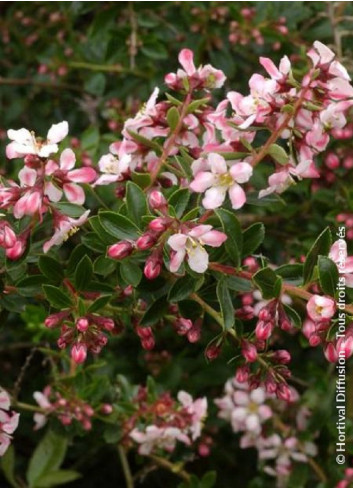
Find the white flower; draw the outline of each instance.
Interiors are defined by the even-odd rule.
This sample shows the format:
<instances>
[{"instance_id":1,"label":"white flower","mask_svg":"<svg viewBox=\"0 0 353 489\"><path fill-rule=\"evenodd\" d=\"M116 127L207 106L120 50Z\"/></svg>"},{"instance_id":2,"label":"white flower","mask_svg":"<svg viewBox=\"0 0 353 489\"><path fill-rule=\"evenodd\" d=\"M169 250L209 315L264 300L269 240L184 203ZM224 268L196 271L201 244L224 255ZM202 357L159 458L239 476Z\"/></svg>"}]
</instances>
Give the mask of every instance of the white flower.
<instances>
[{"instance_id":1,"label":"white flower","mask_svg":"<svg viewBox=\"0 0 353 489\"><path fill-rule=\"evenodd\" d=\"M40 138L36 138L35 134L24 128L17 130L10 129L7 133L12 142L6 146L6 155L8 159L23 157L29 154L38 156L46 159L49 155L58 151L58 143L66 137L68 133L68 124L66 120L60 123L52 125L47 134L47 139L43 142Z\"/></svg>"}]
</instances>

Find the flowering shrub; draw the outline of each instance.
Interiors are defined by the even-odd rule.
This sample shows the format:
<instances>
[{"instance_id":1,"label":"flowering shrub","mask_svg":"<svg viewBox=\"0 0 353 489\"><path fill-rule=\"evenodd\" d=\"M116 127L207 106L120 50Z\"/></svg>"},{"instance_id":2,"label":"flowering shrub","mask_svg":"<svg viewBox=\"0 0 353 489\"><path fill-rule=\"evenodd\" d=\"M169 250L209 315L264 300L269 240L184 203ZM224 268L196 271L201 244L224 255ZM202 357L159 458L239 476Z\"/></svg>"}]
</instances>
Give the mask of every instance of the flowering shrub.
<instances>
[{"instance_id":1,"label":"flowering shrub","mask_svg":"<svg viewBox=\"0 0 353 489\"><path fill-rule=\"evenodd\" d=\"M87 459L102 464L119 456L126 486L154 484L155 471L163 475L166 488L181 479L183 487L227 487L235 469L247 465L236 485L294 487L339 485L347 488L351 482L348 439L352 438L352 424L347 418L347 471L335 463L335 444L343 424L341 411L334 421L335 367L340 376L343 363L353 355L353 273L350 241L353 228L350 181L353 89L348 71L327 44L317 40L300 55L283 54L277 63L262 55L245 91L235 91L223 70L208 62L198 65L193 51L183 46L178 55L179 62L139 109L133 110L100 142L94 128L81 137L70 137L69 121L54 122L42 135L31 127L7 129L6 162L0 181L0 303L5 349L0 395L0 451L3 475L11 486L58 487L86 476ZM285 17L256 24L256 7L242 7L239 19L229 23L229 43L233 47L265 44L267 28L281 37L268 42L277 51L288 35ZM221 23L228 19L231 7L212 7L212 16ZM204 14L201 7L193 7L198 17L191 29L198 33Z\"/></svg>"}]
</instances>

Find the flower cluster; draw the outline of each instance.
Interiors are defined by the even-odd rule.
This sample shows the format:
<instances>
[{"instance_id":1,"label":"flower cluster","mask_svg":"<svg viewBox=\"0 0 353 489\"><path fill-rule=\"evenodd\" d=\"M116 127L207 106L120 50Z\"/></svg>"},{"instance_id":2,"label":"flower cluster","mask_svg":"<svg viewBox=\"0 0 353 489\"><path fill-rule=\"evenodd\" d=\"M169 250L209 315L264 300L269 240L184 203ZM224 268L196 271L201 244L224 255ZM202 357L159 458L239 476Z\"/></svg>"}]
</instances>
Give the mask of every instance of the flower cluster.
<instances>
[{"instance_id":1,"label":"flower cluster","mask_svg":"<svg viewBox=\"0 0 353 489\"><path fill-rule=\"evenodd\" d=\"M92 426L91 420L95 413L95 410L86 402L77 397L71 393L63 395L59 392L52 389L51 386L47 386L42 392L38 391L34 392L33 397L41 409L41 411L34 414L35 430L41 429L47 422L49 416L54 416L65 426L71 425L73 421L77 421L81 425L83 429L87 431L91 430Z\"/></svg>"},{"instance_id":2,"label":"flower cluster","mask_svg":"<svg viewBox=\"0 0 353 489\"><path fill-rule=\"evenodd\" d=\"M219 410L218 417L230 422L233 431L242 433L240 444L241 448L254 447L258 452L258 457L264 471L268 474L276 477L282 486L291 472L293 462L307 462L309 457L317 455L317 448L313 443L305 440L301 434L307 427L307 419L310 414L307 409L299 407L299 397L296 391L292 388L290 401L274 401L273 396L260 387L254 390L246 383L240 383L235 379L229 379L225 385L225 393L222 398L214 399ZM282 420L288 413L293 406L294 420L290 418L291 424L284 423Z\"/></svg>"},{"instance_id":3,"label":"flower cluster","mask_svg":"<svg viewBox=\"0 0 353 489\"><path fill-rule=\"evenodd\" d=\"M1 238L0 246L5 248L7 257L14 260L19 258L25 250L27 240L35 223L43 221L43 216L50 212L53 218L54 233L51 239L45 243L43 248L46 253L52 246L61 244L83 224L87 219L89 212L88 210L77 219L67 216L55 206L64 196L68 202L81 205L85 202L85 192L79 184L94 182L96 175L94 168L86 167L74 169L76 161L75 153L69 148L62 151L58 163L50 156L60 150L58 144L68 135L68 123L64 121L60 123L52 125L47 134L46 139L36 137L34 133L23 128L18 130L8 130L8 137L13 141L7 145L6 154L9 159L23 158L25 166L18 172L19 185L11 180L0 183L0 208L4 209L17 220L30 215L31 220L25 229L16 237L8 221L1 221Z\"/></svg>"},{"instance_id":4,"label":"flower cluster","mask_svg":"<svg viewBox=\"0 0 353 489\"><path fill-rule=\"evenodd\" d=\"M71 345L71 357L75 363L80 364L85 362L88 350L94 354L98 354L106 344L108 340L105 332L111 332L115 330L116 326L114 320L111 318L95 314L88 314L75 318L71 309L67 309L50 315L45 320L45 326L50 329L60 327L60 336L57 342L59 348L64 349Z\"/></svg>"},{"instance_id":5,"label":"flower cluster","mask_svg":"<svg viewBox=\"0 0 353 489\"><path fill-rule=\"evenodd\" d=\"M148 455L153 452L160 451L173 452L178 441L188 446L200 437L203 421L207 413L207 402L206 398L201 398L194 400L186 391L180 391L175 401L167 392L160 395L152 402L147 399L147 390L141 386L134 402L136 410L132 417L125 422L125 431L130 439L137 443L139 453L143 455Z\"/></svg>"},{"instance_id":6,"label":"flower cluster","mask_svg":"<svg viewBox=\"0 0 353 489\"><path fill-rule=\"evenodd\" d=\"M18 426L19 420L20 415L10 409L10 399L9 395L5 390L0 387L0 457L4 455L10 444L11 443L12 435Z\"/></svg>"}]
</instances>

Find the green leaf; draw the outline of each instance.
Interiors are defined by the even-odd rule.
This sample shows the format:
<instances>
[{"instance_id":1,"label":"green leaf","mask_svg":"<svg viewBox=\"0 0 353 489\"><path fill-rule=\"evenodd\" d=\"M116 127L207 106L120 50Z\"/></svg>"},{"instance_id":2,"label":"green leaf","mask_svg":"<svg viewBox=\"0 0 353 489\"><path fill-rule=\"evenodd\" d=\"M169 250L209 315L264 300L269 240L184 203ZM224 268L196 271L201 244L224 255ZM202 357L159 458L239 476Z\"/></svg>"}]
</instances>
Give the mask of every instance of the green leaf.
<instances>
[{"instance_id":1,"label":"green leaf","mask_svg":"<svg viewBox=\"0 0 353 489\"><path fill-rule=\"evenodd\" d=\"M121 262L120 269L121 276L124 281L129 285L132 285L133 287L137 287L140 282L142 278L142 272L139 266L136 264L127 260L125 260Z\"/></svg>"},{"instance_id":2,"label":"green leaf","mask_svg":"<svg viewBox=\"0 0 353 489\"><path fill-rule=\"evenodd\" d=\"M104 93L105 88L106 84L106 78L104 74L100 72L99 73L95 73L90 75L85 81L84 86L85 91L86 91L93 95L100 96Z\"/></svg>"},{"instance_id":3,"label":"green leaf","mask_svg":"<svg viewBox=\"0 0 353 489\"><path fill-rule=\"evenodd\" d=\"M49 430L46 433L36 448L29 462L27 473L27 479L30 487L37 487L37 481L50 472L59 469L65 457L68 441L65 437Z\"/></svg>"},{"instance_id":4,"label":"green leaf","mask_svg":"<svg viewBox=\"0 0 353 489\"><path fill-rule=\"evenodd\" d=\"M105 277L113 273L116 268L117 264L117 262L111 259L104 256L100 256L95 260L94 264L93 269L94 267L94 273L101 275Z\"/></svg>"},{"instance_id":5,"label":"green leaf","mask_svg":"<svg viewBox=\"0 0 353 489\"><path fill-rule=\"evenodd\" d=\"M11 485L13 487L19 487L19 486L15 478L15 452L14 448L11 444L10 446L5 453L0 459L0 465L4 475L6 479Z\"/></svg>"},{"instance_id":6,"label":"green leaf","mask_svg":"<svg viewBox=\"0 0 353 489\"><path fill-rule=\"evenodd\" d=\"M201 106L206 105L210 102L210 98L209 97L205 97L205 98L194 100L188 105L187 110L187 114L189 114L195 111L201 107Z\"/></svg>"},{"instance_id":7,"label":"green leaf","mask_svg":"<svg viewBox=\"0 0 353 489\"><path fill-rule=\"evenodd\" d=\"M240 224L234 213L224 209L220 209L215 212L221 222L224 233L226 234L228 238L225 242L225 247L228 253L234 264L238 267L241 263L241 255L243 242L243 238Z\"/></svg>"},{"instance_id":8,"label":"green leaf","mask_svg":"<svg viewBox=\"0 0 353 489\"><path fill-rule=\"evenodd\" d=\"M253 290L253 287L251 281L240 277L234 276L227 276L225 280L226 280L228 288L234 291L243 292L249 292Z\"/></svg>"},{"instance_id":9,"label":"green leaf","mask_svg":"<svg viewBox=\"0 0 353 489\"><path fill-rule=\"evenodd\" d=\"M75 480L81 477L81 475L78 471L70 470L64 469L66 470L51 470L47 473L37 479L34 487L42 488L49 487L61 487L62 485Z\"/></svg>"},{"instance_id":10,"label":"green leaf","mask_svg":"<svg viewBox=\"0 0 353 489\"><path fill-rule=\"evenodd\" d=\"M200 487L203 488L213 488L217 478L217 472L215 471L207 471L202 477L200 483Z\"/></svg>"},{"instance_id":11,"label":"green leaf","mask_svg":"<svg viewBox=\"0 0 353 489\"><path fill-rule=\"evenodd\" d=\"M282 165L284 165L288 163L288 159L289 159L288 155L284 148L276 144L271 144L267 152L275 161Z\"/></svg>"},{"instance_id":12,"label":"green leaf","mask_svg":"<svg viewBox=\"0 0 353 489\"><path fill-rule=\"evenodd\" d=\"M234 325L235 319L234 313L234 309L228 287L227 286L227 282L224 280L220 280L217 285L216 291L221 310L221 312L224 324L224 328L227 330L231 329Z\"/></svg>"},{"instance_id":13,"label":"green leaf","mask_svg":"<svg viewBox=\"0 0 353 489\"><path fill-rule=\"evenodd\" d=\"M257 272L253 277L254 282L260 290L264 299L270 299L279 296L281 289L282 281L281 277L278 277L274 271L270 267L265 267Z\"/></svg>"},{"instance_id":14,"label":"green leaf","mask_svg":"<svg viewBox=\"0 0 353 489\"><path fill-rule=\"evenodd\" d=\"M142 318L140 322L141 326L152 326L156 324L164 315L167 311L168 305L164 296L153 303L147 310Z\"/></svg>"},{"instance_id":15,"label":"green leaf","mask_svg":"<svg viewBox=\"0 0 353 489\"><path fill-rule=\"evenodd\" d=\"M318 260L318 268L319 280L321 288L324 293L334 297L336 293L337 289L337 285L339 277L339 273L336 264L329 258L325 256L319 255Z\"/></svg>"},{"instance_id":16,"label":"green leaf","mask_svg":"<svg viewBox=\"0 0 353 489\"><path fill-rule=\"evenodd\" d=\"M331 232L328 226L317 238L309 252L308 252L306 260L304 264L303 272L304 284L308 283L311 279L313 274L314 269L317 263L318 255L328 255L332 243Z\"/></svg>"},{"instance_id":17,"label":"green leaf","mask_svg":"<svg viewBox=\"0 0 353 489\"><path fill-rule=\"evenodd\" d=\"M103 228L112 236L120 240L129 239L136 239L139 235L139 230L137 226L131 220L124 216L113 212L108 211L104 211L99 214L99 221Z\"/></svg>"},{"instance_id":18,"label":"green leaf","mask_svg":"<svg viewBox=\"0 0 353 489\"><path fill-rule=\"evenodd\" d=\"M61 282L64 276L63 267L58 261L51 257L47 255L41 255L38 262L38 266L41 272L50 280L54 282Z\"/></svg>"},{"instance_id":19,"label":"green leaf","mask_svg":"<svg viewBox=\"0 0 353 489\"><path fill-rule=\"evenodd\" d=\"M147 214L148 214L148 209L145 194L138 185L130 181L126 184L126 203L128 215L131 219L137 226L141 227L141 218Z\"/></svg>"},{"instance_id":20,"label":"green leaf","mask_svg":"<svg viewBox=\"0 0 353 489\"><path fill-rule=\"evenodd\" d=\"M295 263L291 264L286 264L276 268L276 274L287 280L291 281L302 279L303 271L303 264L299 263Z\"/></svg>"},{"instance_id":21,"label":"green leaf","mask_svg":"<svg viewBox=\"0 0 353 489\"><path fill-rule=\"evenodd\" d=\"M57 209L61 213L72 218L79 218L86 210L81 206L76 204L64 202L60 202L58 203L52 203L51 205Z\"/></svg>"},{"instance_id":22,"label":"green leaf","mask_svg":"<svg viewBox=\"0 0 353 489\"><path fill-rule=\"evenodd\" d=\"M43 285L42 287L45 295L47 299L52 306L57 309L62 309L69 308L73 306L72 300L69 295L57 287L50 285Z\"/></svg>"},{"instance_id":23,"label":"green leaf","mask_svg":"<svg viewBox=\"0 0 353 489\"><path fill-rule=\"evenodd\" d=\"M104 441L109 444L117 444L120 440L122 436L122 429L120 425L119 424L115 425L108 424L104 430L103 435Z\"/></svg>"},{"instance_id":24,"label":"green leaf","mask_svg":"<svg viewBox=\"0 0 353 489\"><path fill-rule=\"evenodd\" d=\"M149 173L132 172L131 175L132 181L136 183L137 185L143 189L144 188L148 187L151 183L151 177Z\"/></svg>"},{"instance_id":25,"label":"green leaf","mask_svg":"<svg viewBox=\"0 0 353 489\"><path fill-rule=\"evenodd\" d=\"M132 138L139 143L143 144L145 146L155 150L158 155L161 154L162 150L161 146L157 143L154 141L150 140L135 132L131 130L127 130L127 131Z\"/></svg>"},{"instance_id":26,"label":"green leaf","mask_svg":"<svg viewBox=\"0 0 353 489\"><path fill-rule=\"evenodd\" d=\"M284 304L283 306L286 313L291 322L293 323L295 327L299 329L301 328L302 320L296 310L289 306Z\"/></svg>"},{"instance_id":27,"label":"green leaf","mask_svg":"<svg viewBox=\"0 0 353 489\"><path fill-rule=\"evenodd\" d=\"M201 280L196 279L189 275L181 278L176 281L171 288L169 292L168 299L171 302L178 302L182 300L187 299L190 295L192 293L197 290L197 287ZM202 279L203 282L203 276Z\"/></svg>"},{"instance_id":28,"label":"green leaf","mask_svg":"<svg viewBox=\"0 0 353 489\"><path fill-rule=\"evenodd\" d=\"M181 218L188 204L190 196L190 191L186 188L182 189L179 189L174 192L173 193L170 197L168 201L168 204L172 206L175 210L176 214L176 217Z\"/></svg>"},{"instance_id":29,"label":"green leaf","mask_svg":"<svg viewBox=\"0 0 353 489\"><path fill-rule=\"evenodd\" d=\"M32 276L28 276L16 283L16 287L19 294L24 296L31 297L37 294L40 294L42 290L42 285L48 280L42 275L34 275Z\"/></svg>"},{"instance_id":30,"label":"green leaf","mask_svg":"<svg viewBox=\"0 0 353 489\"><path fill-rule=\"evenodd\" d=\"M93 275L93 265L91 260L86 254L80 261L77 266L74 275L74 282L76 289L80 291L82 290L86 290L87 286L89 285Z\"/></svg>"},{"instance_id":31,"label":"green leaf","mask_svg":"<svg viewBox=\"0 0 353 489\"><path fill-rule=\"evenodd\" d=\"M90 313L96 312L100 310L102 308L110 301L111 297L111 295L104 295L106 296L102 296L97 299L89 306L88 311Z\"/></svg>"},{"instance_id":32,"label":"green leaf","mask_svg":"<svg viewBox=\"0 0 353 489\"><path fill-rule=\"evenodd\" d=\"M242 256L244 257L249 255L256 251L263 241L265 236L265 228L263 223L254 223L246 229L243 233L243 245Z\"/></svg>"},{"instance_id":33,"label":"green leaf","mask_svg":"<svg viewBox=\"0 0 353 489\"><path fill-rule=\"evenodd\" d=\"M178 124L180 119L180 115L178 110L176 107L172 107L168 110L167 115L167 121L169 128L170 126L171 131L174 131L176 128Z\"/></svg>"}]
</instances>

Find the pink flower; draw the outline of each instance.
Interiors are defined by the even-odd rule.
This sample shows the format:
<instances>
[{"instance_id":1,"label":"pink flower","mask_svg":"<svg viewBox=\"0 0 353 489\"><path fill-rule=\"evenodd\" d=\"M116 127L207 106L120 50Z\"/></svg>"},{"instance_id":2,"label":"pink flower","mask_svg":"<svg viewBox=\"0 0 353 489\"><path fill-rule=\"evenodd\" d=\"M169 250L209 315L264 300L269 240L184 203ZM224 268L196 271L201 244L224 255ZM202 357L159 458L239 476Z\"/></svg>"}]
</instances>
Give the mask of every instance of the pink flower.
<instances>
[{"instance_id":1,"label":"pink flower","mask_svg":"<svg viewBox=\"0 0 353 489\"><path fill-rule=\"evenodd\" d=\"M98 163L100 170L102 174L97 180L94 185L106 185L123 179L124 175L129 171L130 167L131 159L131 155L126 152L126 143L122 142L117 149L113 144L111 148L111 153L106 154L101 157Z\"/></svg>"},{"instance_id":2,"label":"pink flower","mask_svg":"<svg viewBox=\"0 0 353 489\"><path fill-rule=\"evenodd\" d=\"M345 240L339 239L333 243L328 256L337 266L339 271L345 278L345 283L348 287L353 288L353 256L348 256L347 249L347 244Z\"/></svg>"},{"instance_id":3,"label":"pink flower","mask_svg":"<svg viewBox=\"0 0 353 489\"><path fill-rule=\"evenodd\" d=\"M20 185L23 190L22 195L13 206L13 213L15 218L18 219L22 218L25 215L33 215L36 213L41 211L42 203L42 194L40 188L36 186L37 178L38 176L36 170L29 168L25 166L20 171L18 175L20 181Z\"/></svg>"},{"instance_id":4,"label":"pink flower","mask_svg":"<svg viewBox=\"0 0 353 489\"><path fill-rule=\"evenodd\" d=\"M8 394L5 390L0 387L0 457L4 455L11 442L12 436L18 425L20 415L10 410L10 398Z\"/></svg>"},{"instance_id":5,"label":"pink flower","mask_svg":"<svg viewBox=\"0 0 353 489\"><path fill-rule=\"evenodd\" d=\"M190 394L184 391L179 391L177 398L178 400L186 410L191 417L191 424L189 428L191 433L191 437L193 441L197 439L200 436L203 422L207 415L207 398L204 397L194 400Z\"/></svg>"},{"instance_id":6,"label":"pink flower","mask_svg":"<svg viewBox=\"0 0 353 489\"><path fill-rule=\"evenodd\" d=\"M167 242L174 252L172 255L170 262L170 271L173 273L177 272L186 256L190 268L198 273L203 273L207 270L209 261L208 254L204 248L204 244L215 248L221 246L227 238L225 234L219 231L212 229L212 226L208 225L199 225L185 233L180 232L180 233L170 236Z\"/></svg>"},{"instance_id":7,"label":"pink flower","mask_svg":"<svg viewBox=\"0 0 353 489\"><path fill-rule=\"evenodd\" d=\"M334 315L336 310L336 303L332 298L318 295L312 295L307 304L306 309L307 307L307 312L309 316L314 322L318 322L327 321L331 319Z\"/></svg>"},{"instance_id":8,"label":"pink flower","mask_svg":"<svg viewBox=\"0 0 353 489\"><path fill-rule=\"evenodd\" d=\"M45 183L45 193L51 201L58 202L64 193L68 201L79 205L83 205L85 198L84 190L77 183L90 183L95 179L96 173L94 169L89 167L85 167L78 169L73 169L76 161L75 153L71 149L67 148L61 153L59 165L52 160L49 160L45 168L46 175L51 177L52 181Z\"/></svg>"},{"instance_id":9,"label":"pink flower","mask_svg":"<svg viewBox=\"0 0 353 489\"><path fill-rule=\"evenodd\" d=\"M192 51L188 49L182 49L179 54L178 59L183 69L178 69L177 73L170 73L166 75L165 82L169 87L175 90L185 89L184 80L188 80L190 87L194 89L210 89L222 87L226 79L226 78L223 72L214 68L210 64L196 68L193 59L194 56Z\"/></svg>"},{"instance_id":10,"label":"pink flower","mask_svg":"<svg viewBox=\"0 0 353 489\"><path fill-rule=\"evenodd\" d=\"M239 384L235 379L227 381L225 388L225 395L223 398L215 399L215 403L220 410L218 416L231 422L232 428L234 432L244 431L252 435L258 435L261 431L262 424L267 420L272 417L272 409L265 403L267 398L266 391L261 387L250 391L247 383Z\"/></svg>"},{"instance_id":11,"label":"pink flower","mask_svg":"<svg viewBox=\"0 0 353 489\"><path fill-rule=\"evenodd\" d=\"M253 170L250 164L246 162L240 162L234 163L228 168L227 163L223 157L215 153L209 153L207 160L208 167L211 171L199 171L190 185L190 189L196 192L205 192L205 196L202 202L205 209L214 209L220 207L224 201L228 191L233 209L238 209L242 207L247 199L244 191L239 184L247 182L251 177Z\"/></svg>"},{"instance_id":12,"label":"pink flower","mask_svg":"<svg viewBox=\"0 0 353 489\"><path fill-rule=\"evenodd\" d=\"M311 160L305 160L300 163L296 166L291 165L293 164L288 165L278 172L274 173L268 178L268 182L269 186L259 192L259 198L262 198L273 193L283 193L287 188L296 183L293 177L295 177L299 180L306 177L306 173L311 165Z\"/></svg>"},{"instance_id":13,"label":"pink flower","mask_svg":"<svg viewBox=\"0 0 353 489\"><path fill-rule=\"evenodd\" d=\"M71 218L67 216L61 215L56 217L55 232L51 239L44 243L43 248L44 253L47 253L52 246L56 246L60 245L65 241L72 235L77 232L79 227L83 225L86 221L90 212L89 210L81 215L78 219Z\"/></svg>"},{"instance_id":14,"label":"pink flower","mask_svg":"<svg viewBox=\"0 0 353 489\"><path fill-rule=\"evenodd\" d=\"M35 137L35 134L24 128L17 130L10 129L7 133L12 142L7 145L6 150L6 155L8 159L24 157L29 154L36 155L42 158L47 158L49 155L58 151L58 143L66 137L68 133L68 123L64 121L60 123L52 125L47 134L47 137L45 141Z\"/></svg>"},{"instance_id":15,"label":"pink flower","mask_svg":"<svg viewBox=\"0 0 353 489\"><path fill-rule=\"evenodd\" d=\"M54 407L50 401L49 398L50 391L50 387L44 388L44 392L36 391L33 394L34 399L41 408L48 410L48 414ZM35 413L33 418L35 423L34 430L41 429L47 422L47 414L41 413L37 412L39 413Z\"/></svg>"},{"instance_id":16,"label":"pink flower","mask_svg":"<svg viewBox=\"0 0 353 489\"><path fill-rule=\"evenodd\" d=\"M141 431L136 428L130 432L130 436L134 441L140 445L138 451L142 455L148 455L156 448L163 449L168 452L172 452L176 446L176 442L179 441L189 446L190 442L189 437L182 432L180 428L169 426L163 427L159 427L155 425L150 425L146 427L145 431Z\"/></svg>"}]
</instances>

